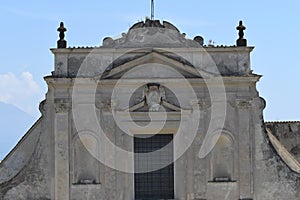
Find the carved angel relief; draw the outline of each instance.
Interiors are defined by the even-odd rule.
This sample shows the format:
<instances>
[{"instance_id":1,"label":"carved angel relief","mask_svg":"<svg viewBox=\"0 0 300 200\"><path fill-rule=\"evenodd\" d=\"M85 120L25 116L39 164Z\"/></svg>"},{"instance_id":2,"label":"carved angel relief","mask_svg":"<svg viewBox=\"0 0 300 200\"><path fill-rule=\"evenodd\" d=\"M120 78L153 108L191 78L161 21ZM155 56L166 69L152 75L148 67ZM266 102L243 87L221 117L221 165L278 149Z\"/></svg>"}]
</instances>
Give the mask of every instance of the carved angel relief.
<instances>
[{"instance_id":1,"label":"carved angel relief","mask_svg":"<svg viewBox=\"0 0 300 200\"><path fill-rule=\"evenodd\" d=\"M141 101L127 109L130 112L132 112L140 109L145 106L148 106L149 112L157 112L161 111L161 106L165 106L164 107L174 111L181 111L181 108L168 102L166 99L165 91L164 87L157 83L148 83L145 87L142 96Z\"/></svg>"},{"instance_id":2,"label":"carved angel relief","mask_svg":"<svg viewBox=\"0 0 300 200\"><path fill-rule=\"evenodd\" d=\"M158 84L147 84L147 86L145 86L144 95L147 106L148 104L149 110L150 111L159 111L160 105L162 101L162 99L165 99L165 90Z\"/></svg>"}]
</instances>

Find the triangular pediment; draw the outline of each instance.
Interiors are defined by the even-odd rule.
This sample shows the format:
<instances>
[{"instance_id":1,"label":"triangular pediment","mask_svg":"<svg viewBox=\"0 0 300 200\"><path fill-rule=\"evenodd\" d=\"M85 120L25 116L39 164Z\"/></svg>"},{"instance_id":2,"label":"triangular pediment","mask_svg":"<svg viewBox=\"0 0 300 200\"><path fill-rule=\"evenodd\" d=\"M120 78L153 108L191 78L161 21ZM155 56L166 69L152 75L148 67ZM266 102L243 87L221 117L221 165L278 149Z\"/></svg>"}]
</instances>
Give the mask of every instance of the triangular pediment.
<instances>
[{"instance_id":1,"label":"triangular pediment","mask_svg":"<svg viewBox=\"0 0 300 200\"><path fill-rule=\"evenodd\" d=\"M180 77L191 78L201 78L201 76L195 67L185 59L181 57L174 55L169 55L159 52L153 51L143 55L137 56L130 59L126 58L123 59L121 58L115 61L116 64L109 67L102 75L102 79L116 79L120 78L129 71L137 67L139 71L132 75L133 77L138 78L176 78ZM144 67L140 69L142 65ZM145 71L143 74L143 70Z\"/></svg>"}]
</instances>

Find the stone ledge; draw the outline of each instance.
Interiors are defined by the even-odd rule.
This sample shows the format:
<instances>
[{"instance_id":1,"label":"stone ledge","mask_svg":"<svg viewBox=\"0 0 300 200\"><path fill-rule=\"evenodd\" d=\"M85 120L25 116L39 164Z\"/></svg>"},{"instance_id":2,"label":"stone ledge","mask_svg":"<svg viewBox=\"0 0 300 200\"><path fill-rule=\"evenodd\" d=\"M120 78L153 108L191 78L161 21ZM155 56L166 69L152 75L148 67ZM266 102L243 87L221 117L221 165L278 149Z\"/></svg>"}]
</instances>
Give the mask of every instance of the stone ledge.
<instances>
[{"instance_id":1,"label":"stone ledge","mask_svg":"<svg viewBox=\"0 0 300 200\"><path fill-rule=\"evenodd\" d=\"M70 187L75 188L80 188L84 189L88 188L99 189L103 186L102 185L101 183L97 183L93 184L72 184L72 186Z\"/></svg>"}]
</instances>

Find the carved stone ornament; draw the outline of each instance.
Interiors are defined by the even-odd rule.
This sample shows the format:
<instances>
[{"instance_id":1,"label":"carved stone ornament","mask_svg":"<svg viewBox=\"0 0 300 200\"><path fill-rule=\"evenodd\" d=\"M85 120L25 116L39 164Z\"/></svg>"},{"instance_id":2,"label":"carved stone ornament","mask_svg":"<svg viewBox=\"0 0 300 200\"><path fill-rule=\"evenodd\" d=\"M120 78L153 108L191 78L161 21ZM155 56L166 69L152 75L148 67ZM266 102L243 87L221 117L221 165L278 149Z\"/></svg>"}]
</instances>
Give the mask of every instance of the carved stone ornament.
<instances>
[{"instance_id":1,"label":"carved stone ornament","mask_svg":"<svg viewBox=\"0 0 300 200\"><path fill-rule=\"evenodd\" d=\"M160 106L163 98L165 98L165 90L158 84L152 83L154 84L148 84L145 88L144 93L146 101L147 106L148 104L149 110L150 111L155 111L155 112L159 111Z\"/></svg>"},{"instance_id":2,"label":"carved stone ornament","mask_svg":"<svg viewBox=\"0 0 300 200\"><path fill-rule=\"evenodd\" d=\"M111 112L113 108L114 109L116 105L116 104L114 100L113 99L111 100L96 100L95 103L96 108L104 112Z\"/></svg>"},{"instance_id":3,"label":"carved stone ornament","mask_svg":"<svg viewBox=\"0 0 300 200\"><path fill-rule=\"evenodd\" d=\"M71 106L72 106L70 102L66 102L65 100L56 100L54 104L55 104L55 112L58 113L66 113L70 111L71 110Z\"/></svg>"},{"instance_id":4,"label":"carved stone ornament","mask_svg":"<svg viewBox=\"0 0 300 200\"><path fill-rule=\"evenodd\" d=\"M236 100L236 106L240 109L249 109L252 105L251 101L247 99L240 99Z\"/></svg>"},{"instance_id":5,"label":"carved stone ornament","mask_svg":"<svg viewBox=\"0 0 300 200\"><path fill-rule=\"evenodd\" d=\"M170 22L164 21L162 23L158 20L154 20L146 19L146 21L142 21L135 24L131 27L127 33L123 34L121 38L115 39L108 37L104 38L103 43L103 47L110 48L128 48L161 47L170 48L195 47L193 48L201 47L202 41L199 37L195 40L187 39L184 33L180 33L180 31L172 24Z\"/></svg>"},{"instance_id":6,"label":"carved stone ornament","mask_svg":"<svg viewBox=\"0 0 300 200\"><path fill-rule=\"evenodd\" d=\"M148 107L148 111L146 108L147 111L152 112L161 112L163 107L164 108L175 112L179 112L183 109L182 108L172 103L167 101L165 93L165 88L159 84L157 83L147 83L149 84L145 85L144 90L141 96L135 96L134 98L136 103L130 107L122 108L119 110L130 112L138 111L139 109L143 109L142 113L143 112L145 112L144 106ZM118 106L118 102L117 99L112 99L111 102L111 109L114 110Z\"/></svg>"},{"instance_id":7,"label":"carved stone ornament","mask_svg":"<svg viewBox=\"0 0 300 200\"><path fill-rule=\"evenodd\" d=\"M195 100L191 100L191 102L190 103L193 108L193 110L197 107L201 110L205 110L211 107L211 102L209 100L205 99L200 100L196 99Z\"/></svg>"}]
</instances>

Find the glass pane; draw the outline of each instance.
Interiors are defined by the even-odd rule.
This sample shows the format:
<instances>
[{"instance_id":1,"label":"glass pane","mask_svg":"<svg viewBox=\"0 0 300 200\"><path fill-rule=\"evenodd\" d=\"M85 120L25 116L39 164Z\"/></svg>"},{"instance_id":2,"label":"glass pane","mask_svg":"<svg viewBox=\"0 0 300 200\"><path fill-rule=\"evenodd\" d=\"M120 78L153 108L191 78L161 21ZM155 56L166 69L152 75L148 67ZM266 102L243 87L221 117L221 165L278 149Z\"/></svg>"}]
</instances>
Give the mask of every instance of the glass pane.
<instances>
[{"instance_id":1,"label":"glass pane","mask_svg":"<svg viewBox=\"0 0 300 200\"><path fill-rule=\"evenodd\" d=\"M167 166L155 171L144 173L135 173L135 200L141 199L145 200L150 199L174 199L174 174L173 153L173 144L172 142L173 138L173 134L158 134L151 137L144 138L137 136L134 139L135 164L135 169L141 169L145 170L150 169L156 166L160 166L167 162L172 162ZM140 155L137 153L147 153L155 151L160 149L169 144L170 143L171 148L165 148L157 154L153 155Z\"/></svg>"}]
</instances>

